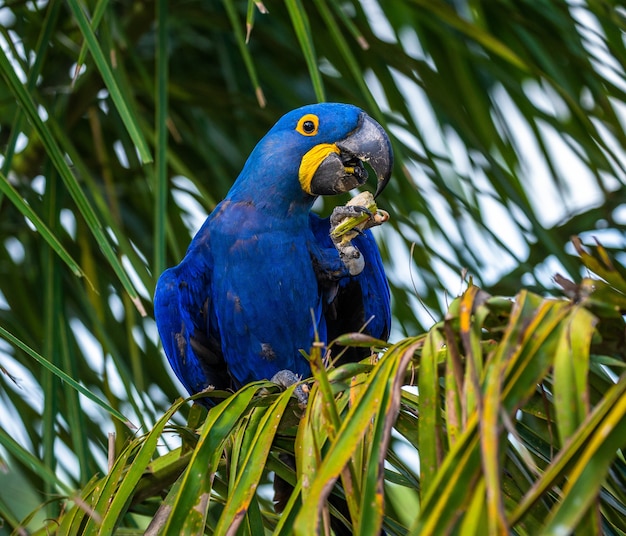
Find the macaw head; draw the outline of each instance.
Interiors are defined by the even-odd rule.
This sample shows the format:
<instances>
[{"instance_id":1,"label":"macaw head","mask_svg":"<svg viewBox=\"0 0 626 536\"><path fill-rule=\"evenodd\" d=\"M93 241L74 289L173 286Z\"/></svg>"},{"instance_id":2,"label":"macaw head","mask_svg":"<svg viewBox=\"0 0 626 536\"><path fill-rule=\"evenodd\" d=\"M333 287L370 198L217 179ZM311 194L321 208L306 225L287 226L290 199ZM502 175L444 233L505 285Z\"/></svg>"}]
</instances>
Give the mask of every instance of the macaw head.
<instances>
[{"instance_id":1,"label":"macaw head","mask_svg":"<svg viewBox=\"0 0 626 536\"><path fill-rule=\"evenodd\" d=\"M390 179L393 162L393 158L390 140L382 127L362 110L352 105L333 103L322 103L301 107L286 114L278 121L255 147L228 197L233 197L261 189L275 200L277 196L284 199L308 198L310 202L320 195L333 195L346 192L364 184L369 176L363 162L367 162L377 177L376 196L382 191Z\"/></svg>"}]
</instances>

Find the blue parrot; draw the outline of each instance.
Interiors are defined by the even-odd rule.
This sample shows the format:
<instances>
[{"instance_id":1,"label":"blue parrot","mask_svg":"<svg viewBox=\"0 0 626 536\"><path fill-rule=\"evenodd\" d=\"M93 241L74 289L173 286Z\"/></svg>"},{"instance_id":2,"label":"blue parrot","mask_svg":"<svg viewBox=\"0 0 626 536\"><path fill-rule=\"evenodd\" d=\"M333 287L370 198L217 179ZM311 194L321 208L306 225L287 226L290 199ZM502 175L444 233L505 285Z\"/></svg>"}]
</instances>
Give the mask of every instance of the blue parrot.
<instances>
[{"instance_id":1,"label":"blue parrot","mask_svg":"<svg viewBox=\"0 0 626 536\"><path fill-rule=\"evenodd\" d=\"M321 218L310 211L317 197L343 193L362 185L368 177L363 162L368 162L377 177L377 196L390 180L393 159L390 140L380 125L359 108L347 104L328 103L305 106L285 114L257 144L225 199L216 206L193 239L181 263L165 271L158 280L154 300L155 319L167 358L178 378L191 395L212 387L219 389L236 389L254 380L271 379L284 370L304 379L311 375L309 363L300 350L308 352L316 339L329 342L342 333L361 330L379 339L387 340L391 321L389 289L376 243L368 228L346 245L330 237L330 230L346 216L368 213L364 207L337 206L330 218ZM343 361L362 359L357 349L349 349Z\"/></svg>"}]
</instances>

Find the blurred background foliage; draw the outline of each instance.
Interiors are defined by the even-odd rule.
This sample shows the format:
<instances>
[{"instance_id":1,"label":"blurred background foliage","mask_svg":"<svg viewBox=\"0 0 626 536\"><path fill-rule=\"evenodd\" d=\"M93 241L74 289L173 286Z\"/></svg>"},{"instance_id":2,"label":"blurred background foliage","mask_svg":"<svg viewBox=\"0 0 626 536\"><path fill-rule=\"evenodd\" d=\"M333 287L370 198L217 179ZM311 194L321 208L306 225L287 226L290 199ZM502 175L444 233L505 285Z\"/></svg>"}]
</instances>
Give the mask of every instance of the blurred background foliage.
<instances>
[{"instance_id":1,"label":"blurred background foliage","mask_svg":"<svg viewBox=\"0 0 626 536\"><path fill-rule=\"evenodd\" d=\"M393 138L396 161L394 177L379 203L392 214L392 223L378 233L392 288L395 340L426 331L464 287L464 269L486 292L513 296L522 286L541 293L553 291L555 271L577 281L581 274L568 241L574 233L590 244L595 236L623 263L625 215L626 11L619 2L433 0L253 1L8 1L0 5L0 446L0 486L0 508L10 527L38 505L87 482L96 471L106 468L107 432L116 432L117 451L134 432L123 421L148 431L181 390L163 361L151 312L151 297L159 272L180 260L195 229L230 187L253 146L283 112L320 99L359 104L386 127ZM52 501L33 523L54 515L59 504ZM79 395L71 379L78 379L90 396ZM322 213L342 199L319 203ZM185 409L176 418L185 423Z\"/></svg>"}]
</instances>

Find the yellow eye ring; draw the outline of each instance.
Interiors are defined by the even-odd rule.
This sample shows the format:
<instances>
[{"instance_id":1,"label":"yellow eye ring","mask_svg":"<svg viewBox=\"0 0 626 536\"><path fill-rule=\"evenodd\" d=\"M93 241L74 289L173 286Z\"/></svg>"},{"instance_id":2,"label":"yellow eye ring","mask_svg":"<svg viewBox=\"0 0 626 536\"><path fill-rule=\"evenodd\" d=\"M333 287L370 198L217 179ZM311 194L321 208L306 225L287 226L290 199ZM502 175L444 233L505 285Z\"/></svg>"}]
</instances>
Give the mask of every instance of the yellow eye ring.
<instances>
[{"instance_id":1,"label":"yellow eye ring","mask_svg":"<svg viewBox=\"0 0 626 536\"><path fill-rule=\"evenodd\" d=\"M317 115L313 114L306 114L299 120L296 127L296 131L305 136L313 136L317 134L319 125L319 119Z\"/></svg>"}]
</instances>

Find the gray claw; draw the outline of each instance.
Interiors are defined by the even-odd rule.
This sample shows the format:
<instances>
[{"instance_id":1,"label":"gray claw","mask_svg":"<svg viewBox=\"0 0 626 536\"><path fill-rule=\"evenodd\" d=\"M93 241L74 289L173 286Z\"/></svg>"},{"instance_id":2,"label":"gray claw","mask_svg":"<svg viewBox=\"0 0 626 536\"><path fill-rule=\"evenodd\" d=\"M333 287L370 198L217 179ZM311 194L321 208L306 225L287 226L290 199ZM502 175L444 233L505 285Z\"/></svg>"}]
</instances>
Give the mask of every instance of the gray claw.
<instances>
[{"instance_id":1,"label":"gray claw","mask_svg":"<svg viewBox=\"0 0 626 536\"><path fill-rule=\"evenodd\" d=\"M301 378L290 370L285 369L277 372L270 380L272 382L284 388L288 388L294 384L300 382ZM308 395L309 389L306 384L300 384L295 388L294 393L295 396L298 400L299 406L304 409L308 402Z\"/></svg>"},{"instance_id":2,"label":"gray claw","mask_svg":"<svg viewBox=\"0 0 626 536\"><path fill-rule=\"evenodd\" d=\"M366 214L371 217L372 215L371 211L364 206L352 205L344 205L335 207L332 212L330 218L331 228L334 228L341 223L342 220L349 217L357 217L363 214Z\"/></svg>"}]
</instances>

